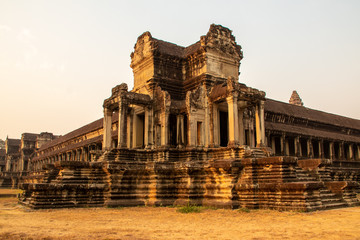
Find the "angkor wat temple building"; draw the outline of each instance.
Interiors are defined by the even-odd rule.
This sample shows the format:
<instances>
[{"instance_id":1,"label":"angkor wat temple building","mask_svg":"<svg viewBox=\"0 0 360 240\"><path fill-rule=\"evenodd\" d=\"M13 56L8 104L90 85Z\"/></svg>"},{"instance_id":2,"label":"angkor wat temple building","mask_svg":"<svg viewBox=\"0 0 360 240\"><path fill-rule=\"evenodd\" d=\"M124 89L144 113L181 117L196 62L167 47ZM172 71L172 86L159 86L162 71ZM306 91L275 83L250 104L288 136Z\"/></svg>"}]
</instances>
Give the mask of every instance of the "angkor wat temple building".
<instances>
[{"instance_id":1,"label":"angkor wat temple building","mask_svg":"<svg viewBox=\"0 0 360 240\"><path fill-rule=\"evenodd\" d=\"M56 138L52 133L43 132L39 134L29 133L23 133L20 139L14 139L8 138L5 140L4 149L0 149L0 188L10 188L17 187L20 179L28 174L30 166L30 159L35 156L35 152L40 149L42 145Z\"/></svg>"},{"instance_id":2,"label":"angkor wat temple building","mask_svg":"<svg viewBox=\"0 0 360 240\"><path fill-rule=\"evenodd\" d=\"M134 87L130 92L124 83L113 88L110 97L103 102L105 117L42 145L31 159L26 176L22 176L20 186L25 190L19 202L34 208L101 206L168 205L196 204L210 206L234 208L240 207L303 210L315 210L359 205L360 188L360 121L311 109L304 107L298 94L294 91L289 104L265 98L265 93L238 82L240 62L244 55L230 30L219 25L211 25L208 33L192 46L184 47L153 38L147 31L138 38L131 56L131 65L134 75Z\"/></svg>"}]
</instances>

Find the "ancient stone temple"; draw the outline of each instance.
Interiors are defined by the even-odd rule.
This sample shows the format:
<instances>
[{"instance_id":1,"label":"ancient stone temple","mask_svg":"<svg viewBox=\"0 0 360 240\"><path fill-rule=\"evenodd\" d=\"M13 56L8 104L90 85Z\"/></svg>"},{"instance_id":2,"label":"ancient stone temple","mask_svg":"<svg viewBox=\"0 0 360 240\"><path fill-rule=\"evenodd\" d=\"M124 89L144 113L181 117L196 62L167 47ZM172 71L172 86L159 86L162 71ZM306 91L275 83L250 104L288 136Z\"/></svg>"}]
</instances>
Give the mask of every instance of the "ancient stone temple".
<instances>
[{"instance_id":1,"label":"ancient stone temple","mask_svg":"<svg viewBox=\"0 0 360 240\"><path fill-rule=\"evenodd\" d=\"M0 187L7 188L12 188L17 187L19 182L20 178L27 175L29 171L29 161L34 154L36 150L40 148L43 144L52 140L57 137L51 133L43 132L39 134L29 133L23 133L20 139L15 139L7 138L5 142L5 149L0 149Z\"/></svg>"},{"instance_id":2,"label":"ancient stone temple","mask_svg":"<svg viewBox=\"0 0 360 240\"><path fill-rule=\"evenodd\" d=\"M230 30L219 25L211 25L208 33L192 46L184 47L153 38L147 31L138 38L131 56L131 65L134 75L134 87L130 92L125 82L113 88L110 97L103 102L104 117L43 145L30 160L30 173L22 179L21 186L24 190L19 202L34 208L101 206L170 205L192 204L231 208L241 207L292 210L314 210L359 205L360 153L360 121L326 113L304 107L299 95L294 91L289 104L265 98L265 92L247 86L239 81L239 68L243 53Z\"/></svg>"}]
</instances>

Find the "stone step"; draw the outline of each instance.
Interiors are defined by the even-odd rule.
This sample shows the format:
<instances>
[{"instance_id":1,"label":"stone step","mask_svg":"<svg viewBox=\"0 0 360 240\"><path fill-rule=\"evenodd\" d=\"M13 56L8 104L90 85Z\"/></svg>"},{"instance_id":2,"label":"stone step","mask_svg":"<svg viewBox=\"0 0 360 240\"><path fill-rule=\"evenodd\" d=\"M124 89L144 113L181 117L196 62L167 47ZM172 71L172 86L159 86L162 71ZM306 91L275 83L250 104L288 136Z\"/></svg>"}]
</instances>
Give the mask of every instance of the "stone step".
<instances>
[{"instance_id":1,"label":"stone step","mask_svg":"<svg viewBox=\"0 0 360 240\"><path fill-rule=\"evenodd\" d=\"M332 203L324 204L323 207L324 211L326 208L326 210L339 208L347 207L348 205L344 202L339 202L337 203Z\"/></svg>"}]
</instances>

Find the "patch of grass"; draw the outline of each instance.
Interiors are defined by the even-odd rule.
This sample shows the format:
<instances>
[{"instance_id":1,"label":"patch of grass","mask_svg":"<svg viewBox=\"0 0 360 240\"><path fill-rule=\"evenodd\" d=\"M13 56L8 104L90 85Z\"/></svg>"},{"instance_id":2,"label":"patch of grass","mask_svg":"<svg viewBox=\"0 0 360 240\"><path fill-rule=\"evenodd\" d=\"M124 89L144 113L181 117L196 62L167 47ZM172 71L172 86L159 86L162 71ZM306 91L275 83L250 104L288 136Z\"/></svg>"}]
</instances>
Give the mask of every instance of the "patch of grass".
<instances>
[{"instance_id":1,"label":"patch of grass","mask_svg":"<svg viewBox=\"0 0 360 240\"><path fill-rule=\"evenodd\" d=\"M247 207L243 207L238 209L239 212L250 213L250 209L246 208Z\"/></svg>"},{"instance_id":2,"label":"patch of grass","mask_svg":"<svg viewBox=\"0 0 360 240\"><path fill-rule=\"evenodd\" d=\"M203 207L189 204L185 206L183 206L178 208L177 211L183 213L199 213L205 208Z\"/></svg>"}]
</instances>

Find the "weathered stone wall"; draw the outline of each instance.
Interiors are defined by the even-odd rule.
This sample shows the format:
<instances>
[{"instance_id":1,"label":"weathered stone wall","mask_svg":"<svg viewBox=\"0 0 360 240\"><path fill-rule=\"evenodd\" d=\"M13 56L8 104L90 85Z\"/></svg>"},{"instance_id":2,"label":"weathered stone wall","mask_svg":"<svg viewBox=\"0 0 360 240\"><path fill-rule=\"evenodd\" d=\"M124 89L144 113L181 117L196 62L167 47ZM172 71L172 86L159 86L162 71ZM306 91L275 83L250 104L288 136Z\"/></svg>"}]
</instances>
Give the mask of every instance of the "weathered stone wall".
<instances>
[{"instance_id":1,"label":"weathered stone wall","mask_svg":"<svg viewBox=\"0 0 360 240\"><path fill-rule=\"evenodd\" d=\"M30 177L21 187L25 190L19 202L34 208L101 206L136 206L140 205L153 206L180 205L192 204L225 208L236 208L240 207L255 208L266 208L284 210L316 210L358 205L359 201L358 197L360 192L359 184L355 181L360 175L358 171L345 181L336 181L330 176L336 176L333 172L347 170L333 167L330 160L298 160L294 157L271 157L261 156L262 151L258 149L242 148L195 149L136 150L120 149L115 149L105 152L95 163L75 162L58 162L52 168L50 164L41 179L41 183L31 183Z\"/></svg>"}]
</instances>

